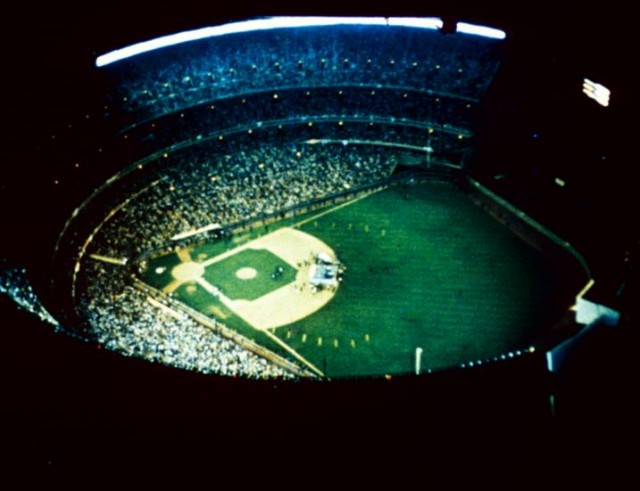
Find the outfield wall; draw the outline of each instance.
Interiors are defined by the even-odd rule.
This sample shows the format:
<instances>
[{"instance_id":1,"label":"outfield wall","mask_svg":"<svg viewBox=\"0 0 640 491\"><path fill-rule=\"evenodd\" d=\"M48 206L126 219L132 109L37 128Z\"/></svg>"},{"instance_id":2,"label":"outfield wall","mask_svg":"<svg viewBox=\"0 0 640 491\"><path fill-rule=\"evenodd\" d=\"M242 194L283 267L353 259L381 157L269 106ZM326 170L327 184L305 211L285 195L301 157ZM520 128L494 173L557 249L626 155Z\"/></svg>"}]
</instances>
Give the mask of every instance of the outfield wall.
<instances>
[{"instance_id":1,"label":"outfield wall","mask_svg":"<svg viewBox=\"0 0 640 491\"><path fill-rule=\"evenodd\" d=\"M575 321L575 316L571 311L576 299L592 280L592 276L589 266L584 258L571 244L552 232L520 210L478 182L467 176L465 186L470 199L487 213L532 247L543 253L556 268L560 268L567 272L564 276L564 291L571 292L567 294L567 298L558 299L558 302L567 301L561 307L566 309L566 315L555 326L547 325L547 334L537 343L546 346L556 345L559 341L575 334L580 327ZM582 282L570 280L582 276Z\"/></svg>"},{"instance_id":2,"label":"outfield wall","mask_svg":"<svg viewBox=\"0 0 640 491\"><path fill-rule=\"evenodd\" d=\"M479 206L489 214L530 245L543 253L564 261L577 262L586 274L586 282L592 277L588 264L581 254L569 243L536 221L478 182L467 176L466 185L469 197Z\"/></svg>"}]
</instances>

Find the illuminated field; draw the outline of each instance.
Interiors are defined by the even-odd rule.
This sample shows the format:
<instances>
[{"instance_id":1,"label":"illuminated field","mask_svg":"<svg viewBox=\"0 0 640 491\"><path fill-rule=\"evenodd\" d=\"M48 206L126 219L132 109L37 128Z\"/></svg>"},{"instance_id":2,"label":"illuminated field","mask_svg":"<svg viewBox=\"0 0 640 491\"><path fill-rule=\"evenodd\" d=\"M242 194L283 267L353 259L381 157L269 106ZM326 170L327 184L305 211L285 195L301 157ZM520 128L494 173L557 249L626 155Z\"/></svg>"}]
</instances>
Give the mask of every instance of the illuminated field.
<instances>
[{"instance_id":1,"label":"illuminated field","mask_svg":"<svg viewBox=\"0 0 640 491\"><path fill-rule=\"evenodd\" d=\"M452 184L427 183L392 187L351 202L301 216L252 231L239 238L200 244L150 260L142 280L281 356L329 377L376 375L412 372L414 368L416 347L423 348L422 369L438 369L472 361L491 358L511 350L526 349L539 333L535 330L553 315L553 299L558 293L558 275L539 254L482 211ZM343 281L335 291L310 292L306 259L325 249L332 252L348 267Z\"/></svg>"}]
</instances>

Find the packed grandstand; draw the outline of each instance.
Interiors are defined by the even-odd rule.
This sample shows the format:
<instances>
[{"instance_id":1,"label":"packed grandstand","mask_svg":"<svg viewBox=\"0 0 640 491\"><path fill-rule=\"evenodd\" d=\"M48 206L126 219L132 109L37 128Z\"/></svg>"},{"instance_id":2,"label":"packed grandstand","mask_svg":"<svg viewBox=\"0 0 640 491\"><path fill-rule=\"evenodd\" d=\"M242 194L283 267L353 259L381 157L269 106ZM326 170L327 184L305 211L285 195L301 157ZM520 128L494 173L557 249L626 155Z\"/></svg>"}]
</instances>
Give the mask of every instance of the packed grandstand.
<instances>
[{"instance_id":1,"label":"packed grandstand","mask_svg":"<svg viewBox=\"0 0 640 491\"><path fill-rule=\"evenodd\" d=\"M145 257L219 238L240 227L337 199L348 199L363 190L426 177L457 182L474 150L473 138L480 116L481 103L499 67L503 41L493 31L443 33L436 27L407 19L397 24L369 25L344 20L336 25L276 26L270 29L254 29L218 34L110 62L96 69L109 86L94 129L102 134L97 143L81 145L68 163L91 168L84 179L95 192L81 197L57 238L49 294L57 297L54 315L72 333L120 353L206 373L257 378L295 377L295 371L254 352L174 306L172 298L136 287L137 269Z\"/></svg>"}]
</instances>

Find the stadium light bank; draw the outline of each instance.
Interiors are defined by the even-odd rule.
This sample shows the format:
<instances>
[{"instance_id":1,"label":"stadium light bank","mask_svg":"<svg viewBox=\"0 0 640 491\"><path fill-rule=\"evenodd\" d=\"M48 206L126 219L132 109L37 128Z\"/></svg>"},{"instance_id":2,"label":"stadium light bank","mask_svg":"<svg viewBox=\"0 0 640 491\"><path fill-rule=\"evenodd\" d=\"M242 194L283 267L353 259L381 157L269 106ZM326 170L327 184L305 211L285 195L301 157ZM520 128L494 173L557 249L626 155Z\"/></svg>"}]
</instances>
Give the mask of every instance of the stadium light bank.
<instances>
[{"instance_id":1,"label":"stadium light bank","mask_svg":"<svg viewBox=\"0 0 640 491\"><path fill-rule=\"evenodd\" d=\"M409 27L436 30L441 29L444 23L438 18L424 18L402 17L389 18L379 17L273 17L262 19L256 19L187 31L169 35L138 43L97 56L95 63L98 68L145 53L183 43L232 34L256 31L304 27L313 27L343 25L368 25ZM505 32L498 29L459 22L457 26L457 32L496 39L502 39L507 38Z\"/></svg>"}]
</instances>

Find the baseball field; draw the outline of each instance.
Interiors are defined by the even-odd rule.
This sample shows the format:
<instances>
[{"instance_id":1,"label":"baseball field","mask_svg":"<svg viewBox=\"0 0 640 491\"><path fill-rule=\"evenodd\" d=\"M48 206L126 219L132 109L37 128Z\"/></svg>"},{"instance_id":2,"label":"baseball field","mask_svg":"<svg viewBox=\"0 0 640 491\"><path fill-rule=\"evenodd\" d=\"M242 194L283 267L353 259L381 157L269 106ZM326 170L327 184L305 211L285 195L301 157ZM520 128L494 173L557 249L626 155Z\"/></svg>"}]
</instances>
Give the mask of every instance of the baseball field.
<instances>
[{"instance_id":1,"label":"baseball field","mask_svg":"<svg viewBox=\"0 0 640 491\"><path fill-rule=\"evenodd\" d=\"M256 343L318 375L328 378L409 373L416 368L416 348L422 348L421 371L434 370L478 360L486 360L514 350L526 350L554 314L560 271L554 270L545 258L476 206L454 184L426 182L417 184L393 186L359 198L247 231L233 237L192 245L150 260L140 278L148 285L224 325ZM344 270L339 282L328 288L314 288L312 278L318 253L340 263Z\"/></svg>"}]
</instances>

